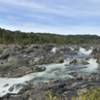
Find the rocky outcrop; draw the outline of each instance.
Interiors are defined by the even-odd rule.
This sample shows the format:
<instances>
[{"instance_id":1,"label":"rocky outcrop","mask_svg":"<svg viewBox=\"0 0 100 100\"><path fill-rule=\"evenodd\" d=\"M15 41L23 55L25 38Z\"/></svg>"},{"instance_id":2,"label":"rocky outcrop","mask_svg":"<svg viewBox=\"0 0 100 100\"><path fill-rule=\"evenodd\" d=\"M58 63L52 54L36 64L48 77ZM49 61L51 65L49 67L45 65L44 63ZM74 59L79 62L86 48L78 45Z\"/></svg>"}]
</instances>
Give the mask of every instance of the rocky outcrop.
<instances>
[{"instance_id":1,"label":"rocky outcrop","mask_svg":"<svg viewBox=\"0 0 100 100\"><path fill-rule=\"evenodd\" d=\"M2 51L0 55L0 76L3 77L16 77L23 76L23 75L38 71L44 71L45 69L46 68L41 68L37 67L36 69L36 65L46 64L55 63L62 63L64 61L64 57L62 52L59 50L58 50L54 53L51 52L52 48L54 48L55 45L33 45L29 46L21 47L17 45L9 45L1 48Z\"/></svg>"},{"instance_id":2,"label":"rocky outcrop","mask_svg":"<svg viewBox=\"0 0 100 100\"><path fill-rule=\"evenodd\" d=\"M36 80L37 83L33 82L35 81L34 79L26 82L27 84L28 85L19 84L15 84L10 87L9 90L11 92L13 91L15 87L18 88L23 87L19 93L17 94L9 93L0 99L3 100L47 100L45 95L47 91L51 91L52 92L54 96L56 96L61 99L67 96L69 98L74 95L80 95L86 93L88 88L92 86L100 86L100 78L99 69L95 74L95 72L91 74L91 73L86 72L83 74L81 69L83 68L83 69L87 68L86 66L82 67L79 66L88 65L88 63L86 58L79 58L79 56L77 56L77 52L78 52L77 48L73 49L68 47L59 47L55 45L39 45L35 44L37 45L26 46L24 47L19 46L11 45L0 47L0 77L20 77L27 74L35 72L40 72L45 71L48 66L45 67L45 64L58 63L63 63L60 65L56 68L49 71L50 74L53 74L50 71L54 71L53 75L54 74L55 74L59 75L58 78L63 72L66 77L67 77L67 74L73 77L70 78L61 78L65 76L63 76L59 79L52 79L48 82L44 83L43 81L40 83L39 84ZM64 62L64 55L71 55L72 53L72 57L68 59L72 60L65 66L66 65L61 66L66 63L64 63L61 62ZM99 59L100 50L94 49L91 55L91 57L94 57ZM6 87L10 85L8 83L4 84L5 89ZM59 74L59 73L55 72L58 71L62 73ZM65 71L61 69L65 68ZM43 74L43 75L47 75L48 78L48 75L47 74ZM41 77L37 78L41 80ZM39 65L43 64L42 65L42 66Z\"/></svg>"},{"instance_id":3,"label":"rocky outcrop","mask_svg":"<svg viewBox=\"0 0 100 100\"><path fill-rule=\"evenodd\" d=\"M85 65L89 64L86 60L77 58L75 59L74 59L69 63L72 64L80 64Z\"/></svg>"},{"instance_id":4,"label":"rocky outcrop","mask_svg":"<svg viewBox=\"0 0 100 100\"><path fill-rule=\"evenodd\" d=\"M97 59L97 61L100 65L100 48L94 48L92 53L91 56Z\"/></svg>"},{"instance_id":5,"label":"rocky outcrop","mask_svg":"<svg viewBox=\"0 0 100 100\"><path fill-rule=\"evenodd\" d=\"M47 100L47 95L48 93L49 97L51 97L53 96L49 93L51 93L55 96L62 100L62 97L65 100L65 98L69 98L69 99L73 97L74 96L78 96L76 95L80 96L86 93L87 93L87 92L91 87L93 87L91 88L96 87L97 84L93 84L96 82L90 81L84 82L84 81L80 83L81 82L76 81L75 79L71 79L71 80L66 81L68 82L64 81L56 81L46 84L45 83L41 84L34 85L31 83L23 88L19 93L20 94L14 95L16 94L8 94L0 99L3 100ZM100 85L100 82L98 82L98 85ZM12 87L11 90L13 89Z\"/></svg>"}]
</instances>

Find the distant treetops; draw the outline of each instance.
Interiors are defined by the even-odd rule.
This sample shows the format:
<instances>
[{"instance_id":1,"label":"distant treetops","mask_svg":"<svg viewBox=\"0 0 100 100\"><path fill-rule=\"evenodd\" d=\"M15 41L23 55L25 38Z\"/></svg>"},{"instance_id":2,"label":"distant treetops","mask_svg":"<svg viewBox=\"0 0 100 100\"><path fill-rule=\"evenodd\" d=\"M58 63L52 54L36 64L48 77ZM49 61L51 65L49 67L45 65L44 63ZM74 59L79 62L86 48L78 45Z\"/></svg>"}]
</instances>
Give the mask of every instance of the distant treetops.
<instances>
[{"instance_id":1,"label":"distant treetops","mask_svg":"<svg viewBox=\"0 0 100 100\"><path fill-rule=\"evenodd\" d=\"M96 44L98 43L99 45L100 41L100 37L95 35L60 35L48 33L37 33L31 32L29 33L17 31L13 31L2 29L0 27L0 44L15 44L13 43L18 44L24 45L31 44L41 44L48 43L63 44L88 44L86 43L90 44L88 43Z\"/></svg>"}]
</instances>

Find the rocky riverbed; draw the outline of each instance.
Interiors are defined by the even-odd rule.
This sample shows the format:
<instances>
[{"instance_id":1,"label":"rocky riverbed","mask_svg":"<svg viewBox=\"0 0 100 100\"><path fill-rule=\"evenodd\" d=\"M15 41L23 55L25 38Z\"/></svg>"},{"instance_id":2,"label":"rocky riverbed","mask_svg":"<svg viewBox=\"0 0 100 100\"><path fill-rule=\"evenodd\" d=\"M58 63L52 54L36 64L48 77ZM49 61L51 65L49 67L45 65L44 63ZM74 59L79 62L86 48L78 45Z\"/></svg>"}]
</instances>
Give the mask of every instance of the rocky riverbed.
<instances>
[{"instance_id":1,"label":"rocky riverbed","mask_svg":"<svg viewBox=\"0 0 100 100\"><path fill-rule=\"evenodd\" d=\"M100 47L92 45L93 46L85 45L65 45L45 44L43 45L35 44L28 46L23 46L12 44L10 45L0 45L0 94L1 100L46 100L45 97L45 93L46 91L50 91L56 96L60 98L59 100L64 100L65 96L66 96L71 100L71 97L75 95L79 95L87 91L89 89L87 88L95 87L99 87L100 85Z\"/></svg>"}]
</instances>

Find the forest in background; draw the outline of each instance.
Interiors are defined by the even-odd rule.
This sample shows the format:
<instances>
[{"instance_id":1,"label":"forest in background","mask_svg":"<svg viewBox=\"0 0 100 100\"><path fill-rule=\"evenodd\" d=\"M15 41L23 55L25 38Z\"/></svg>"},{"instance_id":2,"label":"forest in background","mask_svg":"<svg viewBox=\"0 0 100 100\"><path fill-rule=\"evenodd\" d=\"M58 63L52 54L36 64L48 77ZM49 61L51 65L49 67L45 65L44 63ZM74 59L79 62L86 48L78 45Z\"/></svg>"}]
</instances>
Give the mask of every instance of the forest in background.
<instances>
[{"instance_id":1,"label":"forest in background","mask_svg":"<svg viewBox=\"0 0 100 100\"><path fill-rule=\"evenodd\" d=\"M48 33L40 33L28 32L30 33L26 32L16 31L12 31L0 28L0 44L18 44L22 45L35 44L42 44L47 43L62 44L88 44L86 43L91 44L99 44L100 42L100 36L94 35L60 35Z\"/></svg>"}]
</instances>

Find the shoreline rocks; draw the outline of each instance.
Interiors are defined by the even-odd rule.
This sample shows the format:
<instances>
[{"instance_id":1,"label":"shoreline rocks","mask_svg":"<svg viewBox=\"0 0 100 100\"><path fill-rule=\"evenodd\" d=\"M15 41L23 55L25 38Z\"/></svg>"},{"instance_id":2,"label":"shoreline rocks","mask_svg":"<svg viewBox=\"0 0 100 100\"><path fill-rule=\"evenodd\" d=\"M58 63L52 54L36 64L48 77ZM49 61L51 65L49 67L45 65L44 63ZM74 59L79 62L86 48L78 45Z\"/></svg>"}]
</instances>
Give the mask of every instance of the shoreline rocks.
<instances>
[{"instance_id":1,"label":"shoreline rocks","mask_svg":"<svg viewBox=\"0 0 100 100\"><path fill-rule=\"evenodd\" d=\"M63 53L58 50L54 53L51 52L52 48L56 47L54 46L56 45L32 45L29 47L22 47L14 45L7 45L9 46L1 47L2 51L0 55L0 76L3 77L17 77L21 76L34 72L36 72L37 69L37 72L41 70L42 72L43 68L42 70L37 67L36 69L36 65L48 64L55 63L62 63L64 62L64 58Z\"/></svg>"},{"instance_id":2,"label":"shoreline rocks","mask_svg":"<svg viewBox=\"0 0 100 100\"><path fill-rule=\"evenodd\" d=\"M86 75L83 75L81 71L80 74L77 70L80 69L76 66L78 65L88 65L87 59L92 57L97 59L97 62L100 63L100 50L98 49L93 49L93 51L89 57L79 58L78 53L79 47L77 46L71 48L68 46L47 45L33 45L24 47L12 45L8 45L10 46L6 46L0 47L0 77L17 78L31 73L38 72L42 72L46 70L45 66L39 66L41 65L57 63L62 63L63 65L64 59L65 61L64 56L67 55L66 58L70 57L69 58L72 60L63 68L66 68L66 70L69 65L73 65L71 67L73 68L75 64L76 68L77 69L71 72L70 71L70 75L74 76L73 77L72 79L64 80L51 80L51 82L43 83L38 83L34 85L34 81L30 81L28 85L23 86L23 89L17 94L8 94L2 98L0 99L3 100L35 100L36 97L39 100L45 100L45 95L44 95L46 91L52 91L54 95L58 96L60 99L60 97L69 96L69 98L73 95L80 95L87 92L87 89L90 87L100 86L100 78L99 69L96 73L92 73L90 74L86 73ZM13 91L14 87L10 87L9 91ZM4 87L10 86L9 85L9 84L5 84ZM20 84L16 87L19 87L23 84ZM63 72L59 67L58 70ZM57 75L56 69L55 72Z\"/></svg>"},{"instance_id":3,"label":"shoreline rocks","mask_svg":"<svg viewBox=\"0 0 100 100\"><path fill-rule=\"evenodd\" d=\"M80 64L85 65L89 64L86 60L77 58L75 59L74 59L69 63L71 64L75 64L73 65L78 64L76 65Z\"/></svg>"}]
</instances>

